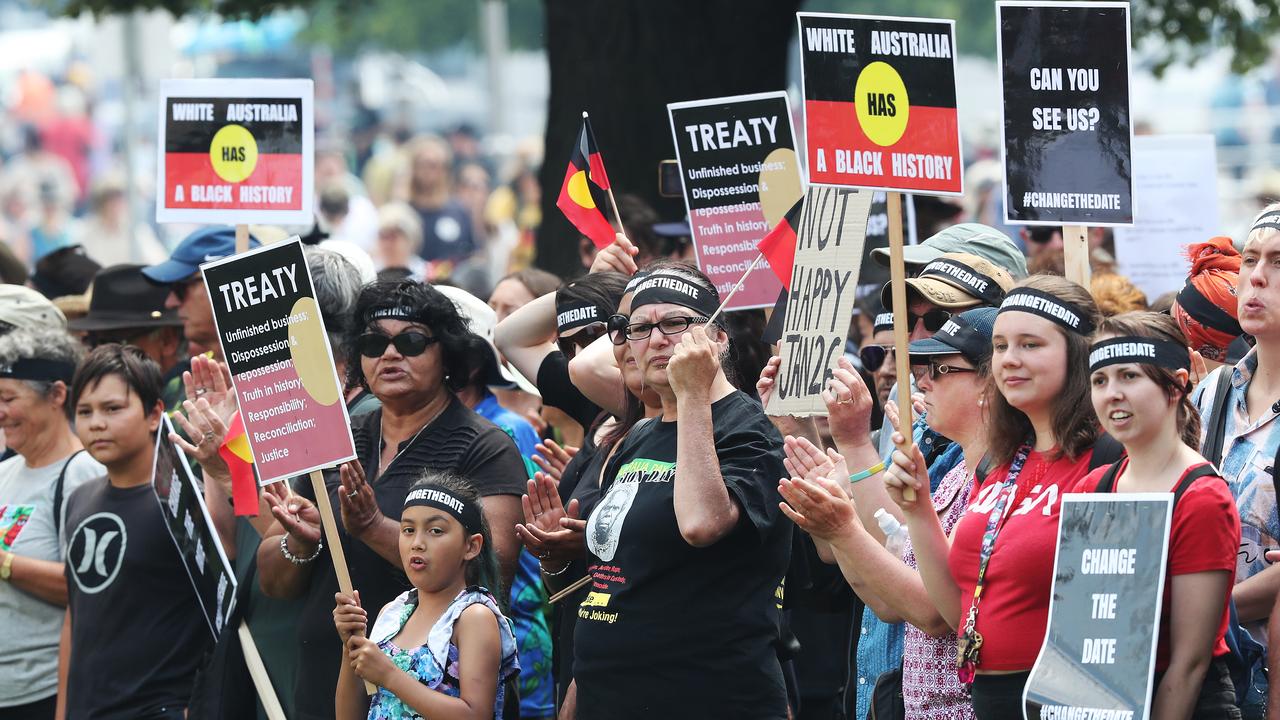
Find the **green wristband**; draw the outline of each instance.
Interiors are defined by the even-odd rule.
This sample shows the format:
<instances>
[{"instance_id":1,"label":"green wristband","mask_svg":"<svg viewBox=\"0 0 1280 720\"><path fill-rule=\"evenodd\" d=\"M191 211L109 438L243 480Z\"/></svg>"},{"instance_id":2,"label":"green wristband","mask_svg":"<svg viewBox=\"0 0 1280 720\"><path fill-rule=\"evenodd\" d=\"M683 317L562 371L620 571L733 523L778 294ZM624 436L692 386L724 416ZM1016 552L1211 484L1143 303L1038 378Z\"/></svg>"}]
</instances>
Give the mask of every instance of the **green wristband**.
<instances>
[{"instance_id":1,"label":"green wristband","mask_svg":"<svg viewBox=\"0 0 1280 720\"><path fill-rule=\"evenodd\" d=\"M886 464L882 461L867 469L849 476L849 480L850 484L856 483L870 477L883 471L886 469Z\"/></svg>"}]
</instances>

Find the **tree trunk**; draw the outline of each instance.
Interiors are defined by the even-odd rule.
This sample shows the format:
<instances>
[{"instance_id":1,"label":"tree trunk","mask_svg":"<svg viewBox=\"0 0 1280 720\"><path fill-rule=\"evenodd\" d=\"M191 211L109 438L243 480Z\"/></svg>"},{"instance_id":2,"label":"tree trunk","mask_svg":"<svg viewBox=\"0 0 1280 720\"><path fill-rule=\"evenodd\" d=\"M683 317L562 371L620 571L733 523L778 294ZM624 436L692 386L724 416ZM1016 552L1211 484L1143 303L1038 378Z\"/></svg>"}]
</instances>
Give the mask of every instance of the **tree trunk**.
<instances>
[{"instance_id":1,"label":"tree trunk","mask_svg":"<svg viewBox=\"0 0 1280 720\"><path fill-rule=\"evenodd\" d=\"M555 205L584 110L590 113L592 125L615 194L632 193L652 204L666 221L685 216L683 200L658 197L658 161L676 158L665 104L672 102L786 89L787 49L796 32L795 14L801 0L545 0L547 53L550 70L550 91L543 163L540 174L542 193L542 223L537 235L537 266L569 278L583 273L578 256L578 234Z\"/></svg>"}]
</instances>

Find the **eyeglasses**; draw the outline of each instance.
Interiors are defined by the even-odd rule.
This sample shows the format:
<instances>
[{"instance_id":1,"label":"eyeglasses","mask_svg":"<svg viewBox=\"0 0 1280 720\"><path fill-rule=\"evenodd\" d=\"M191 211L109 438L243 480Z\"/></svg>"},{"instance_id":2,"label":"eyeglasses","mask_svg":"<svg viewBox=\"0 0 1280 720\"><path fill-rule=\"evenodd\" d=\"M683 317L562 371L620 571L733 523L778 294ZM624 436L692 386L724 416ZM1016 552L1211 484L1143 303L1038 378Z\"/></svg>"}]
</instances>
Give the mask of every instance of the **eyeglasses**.
<instances>
[{"instance_id":1,"label":"eyeglasses","mask_svg":"<svg viewBox=\"0 0 1280 720\"><path fill-rule=\"evenodd\" d=\"M195 285L203 285L203 278L198 276L184 281L177 282L170 285L170 290L180 302L185 302L187 295Z\"/></svg>"},{"instance_id":2,"label":"eyeglasses","mask_svg":"<svg viewBox=\"0 0 1280 720\"><path fill-rule=\"evenodd\" d=\"M606 322L596 322L585 326L570 336L557 338L557 345L566 358L571 359L575 356L578 349L586 347L607 332Z\"/></svg>"},{"instance_id":3,"label":"eyeglasses","mask_svg":"<svg viewBox=\"0 0 1280 720\"><path fill-rule=\"evenodd\" d=\"M912 366L912 374L917 382L922 381L927 373L931 381L936 381L945 375L959 373L977 373L975 368L951 365L930 361L926 363Z\"/></svg>"},{"instance_id":4,"label":"eyeglasses","mask_svg":"<svg viewBox=\"0 0 1280 720\"><path fill-rule=\"evenodd\" d=\"M693 324L707 323L707 318L680 316L666 318L655 323L635 323L626 325L621 334L625 335L625 339L629 341L637 341L649 338L656 327L665 336L676 335L685 331Z\"/></svg>"},{"instance_id":5,"label":"eyeglasses","mask_svg":"<svg viewBox=\"0 0 1280 720\"><path fill-rule=\"evenodd\" d=\"M875 372L881 368L889 356L894 353L894 346L890 345L869 345L859 349L859 354L863 367L869 372Z\"/></svg>"},{"instance_id":6,"label":"eyeglasses","mask_svg":"<svg viewBox=\"0 0 1280 720\"><path fill-rule=\"evenodd\" d=\"M623 345L626 341L626 335L625 333L629 318L625 315L619 314L613 314L606 319L606 328L611 340L614 345Z\"/></svg>"},{"instance_id":7,"label":"eyeglasses","mask_svg":"<svg viewBox=\"0 0 1280 720\"><path fill-rule=\"evenodd\" d=\"M918 315L909 312L907 327L909 333L916 325L917 321L923 320L925 329L931 332L936 332L951 318L952 313L948 311L939 309L935 309L927 312L922 315Z\"/></svg>"},{"instance_id":8,"label":"eyeglasses","mask_svg":"<svg viewBox=\"0 0 1280 720\"><path fill-rule=\"evenodd\" d=\"M382 357L389 345L394 345L397 352L406 357L412 357L420 355L425 352L427 348L440 341L435 337L426 335L419 332L411 331L392 336L376 333L365 333L359 337L357 345L362 356L370 358Z\"/></svg>"}]
</instances>

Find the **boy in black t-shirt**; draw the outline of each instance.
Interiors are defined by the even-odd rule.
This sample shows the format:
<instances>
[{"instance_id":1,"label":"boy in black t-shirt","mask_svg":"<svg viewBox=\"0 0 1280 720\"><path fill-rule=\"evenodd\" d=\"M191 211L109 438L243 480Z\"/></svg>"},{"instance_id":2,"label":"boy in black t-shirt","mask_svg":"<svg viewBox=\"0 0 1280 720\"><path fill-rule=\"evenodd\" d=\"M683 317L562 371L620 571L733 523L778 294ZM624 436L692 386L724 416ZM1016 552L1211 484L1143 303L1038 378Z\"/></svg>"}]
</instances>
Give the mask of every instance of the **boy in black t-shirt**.
<instances>
[{"instance_id":1,"label":"boy in black t-shirt","mask_svg":"<svg viewBox=\"0 0 1280 720\"><path fill-rule=\"evenodd\" d=\"M73 379L69 404L74 410L76 433L92 457L107 468L107 477L85 483L67 499L68 545L66 555L69 601L61 642L58 705L67 720L183 719L197 668L212 640L181 558L168 532L152 486L155 435L163 412L160 368L135 347L112 344L97 348L85 358Z\"/></svg>"}]
</instances>

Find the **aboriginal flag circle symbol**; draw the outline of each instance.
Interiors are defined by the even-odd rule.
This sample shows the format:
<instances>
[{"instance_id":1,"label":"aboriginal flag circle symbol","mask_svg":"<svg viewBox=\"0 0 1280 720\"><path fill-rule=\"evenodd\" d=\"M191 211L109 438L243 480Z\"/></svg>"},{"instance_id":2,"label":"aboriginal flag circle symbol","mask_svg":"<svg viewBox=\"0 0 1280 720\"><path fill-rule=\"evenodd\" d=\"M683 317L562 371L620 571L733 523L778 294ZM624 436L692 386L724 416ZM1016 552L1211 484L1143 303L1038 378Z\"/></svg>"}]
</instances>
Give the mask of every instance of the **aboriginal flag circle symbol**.
<instances>
[{"instance_id":1,"label":"aboriginal flag circle symbol","mask_svg":"<svg viewBox=\"0 0 1280 720\"><path fill-rule=\"evenodd\" d=\"M581 170L573 174L568 183L568 193L570 198L577 204L588 209L596 207L595 203L588 184L588 176L587 172Z\"/></svg>"},{"instance_id":2,"label":"aboriginal flag circle symbol","mask_svg":"<svg viewBox=\"0 0 1280 720\"><path fill-rule=\"evenodd\" d=\"M223 127L214 135L210 148L210 160L215 173L224 181L231 183L241 182L251 175L256 167L258 159L258 149L256 140L250 131L241 125L231 124Z\"/></svg>"},{"instance_id":3,"label":"aboriginal flag circle symbol","mask_svg":"<svg viewBox=\"0 0 1280 720\"><path fill-rule=\"evenodd\" d=\"M890 65L884 62L877 61L869 64L859 73L855 88L855 106L859 123L863 131L872 142L883 147L893 146L903 135L907 127L909 115L909 101L905 85L899 73Z\"/></svg>"}]
</instances>

